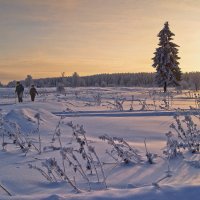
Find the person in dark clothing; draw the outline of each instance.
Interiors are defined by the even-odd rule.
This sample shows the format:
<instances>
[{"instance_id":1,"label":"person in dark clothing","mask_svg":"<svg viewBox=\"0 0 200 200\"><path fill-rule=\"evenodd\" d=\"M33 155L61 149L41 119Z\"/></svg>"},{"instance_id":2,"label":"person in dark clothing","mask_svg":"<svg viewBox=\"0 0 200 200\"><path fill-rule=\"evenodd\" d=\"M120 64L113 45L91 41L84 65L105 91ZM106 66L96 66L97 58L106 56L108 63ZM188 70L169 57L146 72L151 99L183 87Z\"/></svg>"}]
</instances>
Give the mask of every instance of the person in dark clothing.
<instances>
[{"instance_id":1,"label":"person in dark clothing","mask_svg":"<svg viewBox=\"0 0 200 200\"><path fill-rule=\"evenodd\" d=\"M16 85L15 93L16 93L18 97L18 101L19 103L23 102L23 98L24 86L18 81Z\"/></svg>"},{"instance_id":2,"label":"person in dark clothing","mask_svg":"<svg viewBox=\"0 0 200 200\"><path fill-rule=\"evenodd\" d=\"M32 85L29 93L30 93L31 99L31 101L34 101L35 99L36 93L38 96L38 93L35 87L33 86L35 85Z\"/></svg>"}]
</instances>

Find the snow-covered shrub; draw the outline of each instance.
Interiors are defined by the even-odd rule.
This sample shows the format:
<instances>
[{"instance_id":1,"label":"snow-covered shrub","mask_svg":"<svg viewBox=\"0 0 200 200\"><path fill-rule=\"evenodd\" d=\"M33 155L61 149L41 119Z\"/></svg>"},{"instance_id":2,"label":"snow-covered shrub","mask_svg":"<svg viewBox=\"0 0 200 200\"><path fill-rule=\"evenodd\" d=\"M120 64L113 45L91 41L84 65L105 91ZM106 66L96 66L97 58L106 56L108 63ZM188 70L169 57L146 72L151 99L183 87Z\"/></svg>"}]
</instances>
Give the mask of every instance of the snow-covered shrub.
<instances>
[{"instance_id":1,"label":"snow-covered shrub","mask_svg":"<svg viewBox=\"0 0 200 200\"><path fill-rule=\"evenodd\" d=\"M147 110L151 110L150 106L151 107L154 107L155 109L156 106L154 101L154 104L147 103L147 100L145 99L143 100L137 100L139 101L139 105L141 105L141 106L140 110L143 111Z\"/></svg>"},{"instance_id":2,"label":"snow-covered shrub","mask_svg":"<svg viewBox=\"0 0 200 200\"><path fill-rule=\"evenodd\" d=\"M105 176L103 168L100 160L95 150L95 147L90 145L85 133L86 133L82 125L81 126L77 124L78 125L74 125L71 121L70 123L69 121L68 126L72 128L73 134L73 136L78 145L78 148L74 151L78 153L86 164L86 170L90 171L90 173L96 175L98 182L100 182L100 174L101 171L102 181L106 187ZM100 173L99 171L98 168L100 168Z\"/></svg>"},{"instance_id":3,"label":"snow-covered shrub","mask_svg":"<svg viewBox=\"0 0 200 200\"><path fill-rule=\"evenodd\" d=\"M148 93L149 97L152 98L153 98L157 95L157 91L153 89L151 90L149 90Z\"/></svg>"},{"instance_id":4,"label":"snow-covered shrub","mask_svg":"<svg viewBox=\"0 0 200 200\"><path fill-rule=\"evenodd\" d=\"M56 158L50 158L43 162L41 167L29 165L29 167L38 171L49 181L53 182L62 181L66 181L74 188L76 192L80 192L81 183L79 185L80 177L87 182L89 191L92 189L91 184L94 180L95 176L99 184L103 184L105 189L107 188L105 175L104 172L103 167L99 158L96 152L95 147L90 145L85 134L86 133L82 126L78 125L74 125L71 121L67 125L72 128L73 133L73 137L71 142L67 145L63 145L61 138L62 132L60 126L62 123L62 117L57 124L54 134L52 142L59 141L59 147L50 146L44 148L47 149L56 150L60 150L60 157Z\"/></svg>"},{"instance_id":5,"label":"snow-covered shrub","mask_svg":"<svg viewBox=\"0 0 200 200\"><path fill-rule=\"evenodd\" d=\"M133 108L134 96L134 95L131 96L131 100L130 109L128 110L133 111L134 109Z\"/></svg>"},{"instance_id":6,"label":"snow-covered shrub","mask_svg":"<svg viewBox=\"0 0 200 200\"><path fill-rule=\"evenodd\" d=\"M42 167L45 169L43 170L42 168L38 167L31 164L29 164L29 168L32 169L34 169L40 172L48 181L52 182L56 182L61 180L63 181L67 181L77 193L81 192L81 190L77 187L75 182L71 180L71 179L63 170L59 165L55 159L56 158L48 158L50 159L46 159L43 163L42 161Z\"/></svg>"},{"instance_id":7,"label":"snow-covered shrub","mask_svg":"<svg viewBox=\"0 0 200 200\"><path fill-rule=\"evenodd\" d=\"M169 158L175 157L179 154L182 153L183 150L187 150L193 153L199 152L200 150L200 131L197 126L194 122L191 115L187 114L183 116L177 115L174 116L175 122L170 125L170 128L176 133L171 132L171 131L166 134L167 138L167 144L165 149L163 153L169 157L171 157Z\"/></svg>"},{"instance_id":8,"label":"snow-covered shrub","mask_svg":"<svg viewBox=\"0 0 200 200\"><path fill-rule=\"evenodd\" d=\"M109 102L107 101L108 104L112 106L114 110L121 111L125 110L124 109L123 105L126 100L126 98L122 98L116 97L118 98L115 98L113 103L111 102Z\"/></svg>"},{"instance_id":9,"label":"snow-covered shrub","mask_svg":"<svg viewBox=\"0 0 200 200\"><path fill-rule=\"evenodd\" d=\"M2 139L2 147L4 151L5 149L6 144L5 141L5 132L4 125L3 114L1 113L1 109L0 112L0 132Z\"/></svg>"},{"instance_id":10,"label":"snow-covered shrub","mask_svg":"<svg viewBox=\"0 0 200 200\"><path fill-rule=\"evenodd\" d=\"M195 104L197 109L200 109L200 93L195 93L194 97L195 95Z\"/></svg>"},{"instance_id":11,"label":"snow-covered shrub","mask_svg":"<svg viewBox=\"0 0 200 200\"><path fill-rule=\"evenodd\" d=\"M61 127L60 127L63 122L62 120L65 118L61 116L58 122L54 131L54 133L52 139L52 143L53 143L57 140L59 141L59 145L62 149L61 135Z\"/></svg>"},{"instance_id":12,"label":"snow-covered shrub","mask_svg":"<svg viewBox=\"0 0 200 200\"><path fill-rule=\"evenodd\" d=\"M124 162L125 164L132 163L140 163L142 160L141 155L138 154L138 150L130 146L123 138L115 137L111 137L107 135L103 135L99 137L101 140L106 141L110 146L111 144L112 149L109 151L110 150L106 150L106 153L110 156L118 163Z\"/></svg>"},{"instance_id":13,"label":"snow-covered shrub","mask_svg":"<svg viewBox=\"0 0 200 200\"><path fill-rule=\"evenodd\" d=\"M198 96L199 93L197 91L191 90L189 90L185 92L185 96L188 98L193 99L197 98L195 97Z\"/></svg>"},{"instance_id":14,"label":"snow-covered shrub","mask_svg":"<svg viewBox=\"0 0 200 200\"><path fill-rule=\"evenodd\" d=\"M158 105L160 109L168 110L171 109L174 101L174 96L178 94L179 94L180 91L168 91L164 93L160 92L162 91L151 90L153 91L149 91L149 96L152 100L153 102L154 103L149 105L149 106L153 106L155 111L156 109L157 111L157 107L156 102L157 104L158 100L162 102L158 104L160 105Z\"/></svg>"},{"instance_id":15,"label":"snow-covered shrub","mask_svg":"<svg viewBox=\"0 0 200 200\"><path fill-rule=\"evenodd\" d=\"M21 130L19 126L14 122L9 121L4 119L2 114L0 117L0 130L2 138L2 146L4 151L6 147L6 146L10 144L11 145L15 145L20 148L23 152L27 152L29 147L30 146L26 137L21 132ZM7 143L6 141L7 139Z\"/></svg>"},{"instance_id":16,"label":"snow-covered shrub","mask_svg":"<svg viewBox=\"0 0 200 200\"><path fill-rule=\"evenodd\" d=\"M179 156L177 155L181 155L180 149L179 147L180 143L178 142L176 138L172 137L174 136L170 130L167 134L166 132L167 139L167 143L165 148L163 152L163 154L167 156L168 160L169 159Z\"/></svg>"},{"instance_id":17,"label":"snow-covered shrub","mask_svg":"<svg viewBox=\"0 0 200 200\"><path fill-rule=\"evenodd\" d=\"M3 142L2 143L3 150L6 150L6 146L9 145L14 145L18 148L20 148L25 155L32 149L38 151L36 152L41 153L41 137L39 128L40 124L40 117L39 113L34 117L38 118L38 121L36 130L33 130L32 133L38 133L38 141L33 140L35 139L30 138L28 134L27 133L23 133L19 125L15 122L7 120L4 119L2 114L0 114L0 133L2 137ZM39 144L39 147L37 147L37 144Z\"/></svg>"},{"instance_id":18,"label":"snow-covered shrub","mask_svg":"<svg viewBox=\"0 0 200 200\"><path fill-rule=\"evenodd\" d=\"M98 94L93 96L94 100L96 105L100 106L102 102L102 96L99 92Z\"/></svg>"},{"instance_id":19,"label":"snow-covered shrub","mask_svg":"<svg viewBox=\"0 0 200 200\"><path fill-rule=\"evenodd\" d=\"M144 141L145 147L146 155L148 163L153 164L154 163L154 159L158 157L158 155L153 153L150 153L147 148L146 141L146 137Z\"/></svg>"},{"instance_id":20,"label":"snow-covered shrub","mask_svg":"<svg viewBox=\"0 0 200 200\"><path fill-rule=\"evenodd\" d=\"M35 132L39 133L38 134L38 138L39 148L38 147L39 151L39 154L41 154L42 150L42 146L41 142L42 144L41 139L40 126L41 116L40 118L40 113L36 113L34 117L37 119L37 128Z\"/></svg>"},{"instance_id":21,"label":"snow-covered shrub","mask_svg":"<svg viewBox=\"0 0 200 200\"><path fill-rule=\"evenodd\" d=\"M164 93L161 105L160 104L160 108L166 110L170 110L172 108L174 97L172 92L168 92Z\"/></svg>"}]
</instances>

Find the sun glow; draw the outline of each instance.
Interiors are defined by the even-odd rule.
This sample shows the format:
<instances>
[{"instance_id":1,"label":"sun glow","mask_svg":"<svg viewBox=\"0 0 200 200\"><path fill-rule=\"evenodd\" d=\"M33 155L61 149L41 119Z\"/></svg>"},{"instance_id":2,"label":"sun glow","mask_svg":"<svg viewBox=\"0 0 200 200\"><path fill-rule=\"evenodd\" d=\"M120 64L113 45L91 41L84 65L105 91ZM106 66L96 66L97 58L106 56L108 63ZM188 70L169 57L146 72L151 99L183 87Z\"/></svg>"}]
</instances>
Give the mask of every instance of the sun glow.
<instances>
[{"instance_id":1,"label":"sun glow","mask_svg":"<svg viewBox=\"0 0 200 200\"><path fill-rule=\"evenodd\" d=\"M2 47L0 50L0 72L1 82L7 82L14 79L24 79L28 73L35 78L53 76L58 76L63 71L70 75L75 71L82 75L101 73L134 72L149 72L153 71L151 59L159 41L156 36L163 26L165 20L169 21L171 31L175 33L174 42L180 46L180 66L183 72L190 71L199 71L200 60L199 59L200 46L199 41L200 32L197 28L200 24L200 2L192 0L186 0L182 2L175 0L164 1L154 0L142 1L130 0L124 1L120 0L110 1L105 0L101 1L93 0L66 0L57 2L52 0L34 1L17 0L15 1L0 1L0 22L2 26L0 41Z\"/></svg>"}]
</instances>

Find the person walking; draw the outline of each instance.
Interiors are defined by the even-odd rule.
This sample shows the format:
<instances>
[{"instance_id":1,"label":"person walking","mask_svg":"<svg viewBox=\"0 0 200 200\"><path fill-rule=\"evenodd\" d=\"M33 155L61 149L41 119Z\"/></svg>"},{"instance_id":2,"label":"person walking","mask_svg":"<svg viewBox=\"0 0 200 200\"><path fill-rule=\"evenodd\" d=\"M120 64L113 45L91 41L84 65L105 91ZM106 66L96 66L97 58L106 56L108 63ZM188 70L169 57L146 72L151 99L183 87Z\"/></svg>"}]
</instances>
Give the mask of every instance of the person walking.
<instances>
[{"instance_id":1,"label":"person walking","mask_svg":"<svg viewBox=\"0 0 200 200\"><path fill-rule=\"evenodd\" d=\"M18 81L17 80L15 92L16 93L18 98L18 102L21 103L23 102L23 98L24 86Z\"/></svg>"},{"instance_id":2,"label":"person walking","mask_svg":"<svg viewBox=\"0 0 200 200\"><path fill-rule=\"evenodd\" d=\"M31 85L31 87L30 92L29 92L31 97L31 101L34 101L35 99L36 93L38 96L38 93L35 87L33 86L35 85Z\"/></svg>"}]
</instances>

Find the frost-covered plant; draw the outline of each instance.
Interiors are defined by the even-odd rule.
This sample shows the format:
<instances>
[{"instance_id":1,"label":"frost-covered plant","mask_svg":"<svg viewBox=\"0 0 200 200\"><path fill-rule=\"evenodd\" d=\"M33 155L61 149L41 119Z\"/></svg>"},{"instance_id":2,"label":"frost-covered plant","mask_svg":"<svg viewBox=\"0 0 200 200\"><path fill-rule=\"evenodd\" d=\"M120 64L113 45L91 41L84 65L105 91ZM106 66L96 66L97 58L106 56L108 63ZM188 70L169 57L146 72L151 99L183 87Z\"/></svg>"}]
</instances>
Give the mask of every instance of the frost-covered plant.
<instances>
[{"instance_id":1,"label":"frost-covered plant","mask_svg":"<svg viewBox=\"0 0 200 200\"><path fill-rule=\"evenodd\" d=\"M3 150L5 150L4 147L4 136L3 123L3 116L1 112L1 109L0 111L0 131L2 138L2 144Z\"/></svg>"},{"instance_id":2,"label":"frost-covered plant","mask_svg":"<svg viewBox=\"0 0 200 200\"><path fill-rule=\"evenodd\" d=\"M180 149L179 146L179 142L172 136L174 136L170 130L167 134L166 132L167 139L167 143L165 149L164 148L163 154L167 156L168 160L169 159L179 156L177 155L181 155Z\"/></svg>"},{"instance_id":3,"label":"frost-covered plant","mask_svg":"<svg viewBox=\"0 0 200 200\"><path fill-rule=\"evenodd\" d=\"M61 129L61 125L63 122L62 120L66 117L61 116L58 122L54 131L54 133L52 139L52 144L51 146L46 146L42 149L45 151L50 150L61 150L61 151L63 150L63 146L61 138L62 133ZM66 168L65 167L64 157L62 155L62 162L64 173L65 171ZM57 141L58 140L59 145L57 146L52 145Z\"/></svg>"},{"instance_id":4,"label":"frost-covered plant","mask_svg":"<svg viewBox=\"0 0 200 200\"><path fill-rule=\"evenodd\" d=\"M38 134L39 149L39 154L41 154L42 150L42 149L41 145L42 146L41 142L42 144L41 139L40 126L41 117L39 113L36 113L34 117L37 119L37 127L36 131Z\"/></svg>"},{"instance_id":5,"label":"frost-covered plant","mask_svg":"<svg viewBox=\"0 0 200 200\"><path fill-rule=\"evenodd\" d=\"M195 94L195 104L197 109L200 109L200 94Z\"/></svg>"},{"instance_id":6,"label":"frost-covered plant","mask_svg":"<svg viewBox=\"0 0 200 200\"><path fill-rule=\"evenodd\" d=\"M183 118L182 120L180 115L176 115L174 116L175 122L170 125L170 127L175 133L169 132L166 134L167 138L167 145L165 151L164 149L164 154L171 158L174 157L175 157L182 152L182 150L188 149L187 150L193 153L199 152L200 150L200 131L197 126L194 122L191 115L187 114L182 117Z\"/></svg>"},{"instance_id":7,"label":"frost-covered plant","mask_svg":"<svg viewBox=\"0 0 200 200\"><path fill-rule=\"evenodd\" d=\"M156 97L153 97L153 105L155 112L157 110L156 99Z\"/></svg>"},{"instance_id":8,"label":"frost-covered plant","mask_svg":"<svg viewBox=\"0 0 200 200\"><path fill-rule=\"evenodd\" d=\"M20 148L25 155L33 148L34 149L40 154L41 152L41 144L40 125L40 116L38 112L35 116L35 117L38 121L37 122L37 126L36 130L32 131L34 133L38 133L38 138L39 148L35 143L35 141L28 136L28 134L23 133L19 125L15 122L14 122L7 120L1 120L1 124L3 123L2 128L3 126L3 130L4 138L6 137L13 142L4 142L4 146L8 144L13 144Z\"/></svg>"},{"instance_id":9,"label":"frost-covered plant","mask_svg":"<svg viewBox=\"0 0 200 200\"><path fill-rule=\"evenodd\" d=\"M83 178L84 179L87 181L89 188L90 191L91 189L90 181L84 168L80 162L79 159L80 158L75 155L76 150L73 149L75 148L69 147L65 147L61 149L60 153L62 157L63 162L67 161L69 166L69 167L73 169L74 173L77 173L78 172ZM64 171L64 172L66 171L65 166L66 165L63 165Z\"/></svg>"},{"instance_id":10,"label":"frost-covered plant","mask_svg":"<svg viewBox=\"0 0 200 200\"><path fill-rule=\"evenodd\" d=\"M3 130L6 130L7 135L12 141L12 143L18 147L20 147L21 150L26 153L27 152L29 147L27 141L25 137L22 133L20 128L17 123L9 121L5 121L5 129Z\"/></svg>"},{"instance_id":11,"label":"frost-covered plant","mask_svg":"<svg viewBox=\"0 0 200 200\"><path fill-rule=\"evenodd\" d=\"M51 177L50 173L51 175L50 171L47 172L41 168L35 165L33 165L29 163L28 165L30 169L34 169L40 172L43 177L45 177L45 179L51 182L53 182L54 178L52 177Z\"/></svg>"},{"instance_id":12,"label":"frost-covered plant","mask_svg":"<svg viewBox=\"0 0 200 200\"><path fill-rule=\"evenodd\" d=\"M62 149L61 135L61 127L60 127L63 122L62 120L65 118L62 116L61 116L58 122L54 131L54 133L52 139L52 143L54 143L57 139L59 142L59 144Z\"/></svg>"},{"instance_id":13,"label":"frost-covered plant","mask_svg":"<svg viewBox=\"0 0 200 200\"><path fill-rule=\"evenodd\" d=\"M9 132L9 138L14 142L11 142L17 146L17 147L21 147L20 148L25 154L25 155L32 149L30 148L34 148L38 153L40 153L40 149L34 144L34 141L22 132L21 129L17 123L8 121L7 127L9 131L8 134Z\"/></svg>"},{"instance_id":14,"label":"frost-covered plant","mask_svg":"<svg viewBox=\"0 0 200 200\"><path fill-rule=\"evenodd\" d=\"M188 91L184 93L186 97L190 98L194 98L191 96L194 94L190 92L192 91Z\"/></svg>"},{"instance_id":15,"label":"frost-covered plant","mask_svg":"<svg viewBox=\"0 0 200 200\"><path fill-rule=\"evenodd\" d=\"M43 162L42 163L43 168L47 169L45 170L42 169L42 168L35 166L31 164L29 164L29 168L34 169L40 172L48 181L53 182L57 182L59 180L67 181L77 193L81 192L81 191L76 185L70 178L63 170L59 165L55 159L56 158L50 158L48 159L47 159Z\"/></svg>"},{"instance_id":16,"label":"frost-covered plant","mask_svg":"<svg viewBox=\"0 0 200 200\"><path fill-rule=\"evenodd\" d=\"M101 140L106 141L110 146L111 144L112 148L109 152L107 149L106 153L110 156L117 162L119 163L124 162L125 164L132 163L140 163L142 160L141 155L138 154L138 150L130 146L123 138L115 137L111 137L107 135L103 135L99 137Z\"/></svg>"},{"instance_id":17,"label":"frost-covered plant","mask_svg":"<svg viewBox=\"0 0 200 200\"><path fill-rule=\"evenodd\" d=\"M38 171L49 181L55 182L64 180L69 182L72 187L78 192L79 190L75 178L77 176L81 177L88 182L89 190L90 192L91 188L91 174L96 176L99 183L101 177L101 181L107 189L105 174L104 173L103 167L99 158L93 146L89 145L89 141L87 140L83 126L75 125L71 122L68 123L68 126L72 128L73 132L73 140L70 146L64 146L61 142L60 137L61 133L60 129L61 119L57 126L55 131L55 135L54 139L58 138L60 146L60 154L62 163L60 166L55 158L51 158L42 163L42 168L36 166L30 165L30 167ZM92 176L92 181L93 179L94 176ZM89 175L88 173L89 170Z\"/></svg>"},{"instance_id":18,"label":"frost-covered plant","mask_svg":"<svg viewBox=\"0 0 200 200\"><path fill-rule=\"evenodd\" d=\"M92 155L93 154L95 157L100 167L103 178L103 182L106 188L107 188L106 179L105 174L103 168L103 166L95 150L95 147L93 146L88 146L89 153L90 151Z\"/></svg>"},{"instance_id":19,"label":"frost-covered plant","mask_svg":"<svg viewBox=\"0 0 200 200\"><path fill-rule=\"evenodd\" d=\"M5 143L5 136L4 123L3 114L1 113L1 109L0 111L0 133L2 137L2 145L3 151L5 151L5 147L7 143Z\"/></svg>"},{"instance_id":20,"label":"frost-covered plant","mask_svg":"<svg viewBox=\"0 0 200 200\"><path fill-rule=\"evenodd\" d=\"M144 141L145 147L145 148L147 160L150 164L153 164L154 163L154 159L157 158L158 155L153 153L150 153L147 148L146 141L146 137Z\"/></svg>"},{"instance_id":21,"label":"frost-covered plant","mask_svg":"<svg viewBox=\"0 0 200 200\"><path fill-rule=\"evenodd\" d=\"M115 106L117 110L122 111L124 110L123 105L123 104L126 100L126 98L121 99L117 98L115 100Z\"/></svg>"},{"instance_id":22,"label":"frost-covered plant","mask_svg":"<svg viewBox=\"0 0 200 200\"><path fill-rule=\"evenodd\" d=\"M164 94L161 105L160 106L161 109L168 110L172 107L173 103L173 98L174 100L173 93L171 92L168 92L164 93Z\"/></svg>"},{"instance_id":23,"label":"frost-covered plant","mask_svg":"<svg viewBox=\"0 0 200 200\"><path fill-rule=\"evenodd\" d=\"M178 135L178 137L183 143L185 148L186 148L190 151L194 153L195 152L199 152L200 140L200 131L197 126L194 122L191 115L187 114L188 115L185 115L183 120L180 120L180 116L176 115L175 114L174 118L176 122L176 125L174 124L171 125L171 128L175 130Z\"/></svg>"},{"instance_id":24,"label":"frost-covered plant","mask_svg":"<svg viewBox=\"0 0 200 200\"><path fill-rule=\"evenodd\" d=\"M75 105L70 102L66 100L65 104L66 108L65 108L64 112L74 112L74 109L73 111L72 106L75 107L77 107Z\"/></svg>"},{"instance_id":25,"label":"frost-covered plant","mask_svg":"<svg viewBox=\"0 0 200 200\"><path fill-rule=\"evenodd\" d=\"M149 108L146 102L146 98L145 100L139 100L139 105L141 105L141 110L140 108L141 111L148 110L149 110Z\"/></svg>"},{"instance_id":26,"label":"frost-covered plant","mask_svg":"<svg viewBox=\"0 0 200 200\"><path fill-rule=\"evenodd\" d=\"M102 96L99 92L98 94L93 96L94 100L96 105L100 106L102 102Z\"/></svg>"},{"instance_id":27,"label":"frost-covered plant","mask_svg":"<svg viewBox=\"0 0 200 200\"><path fill-rule=\"evenodd\" d=\"M126 98L117 98L119 97L115 98L113 103L111 102L107 102L108 104L114 107L114 110L121 111L125 110L124 109L123 105L126 100Z\"/></svg>"},{"instance_id":28,"label":"frost-covered plant","mask_svg":"<svg viewBox=\"0 0 200 200\"><path fill-rule=\"evenodd\" d=\"M153 102L153 106L155 111L157 109L157 105L156 104L157 100L161 101L160 105L159 106L160 109L168 110L172 107L174 98L174 95L178 94L177 93L176 91L176 93L172 91L168 91L164 93L160 92L162 91L157 91L153 90L152 92L150 91L149 90L149 95Z\"/></svg>"},{"instance_id":29,"label":"frost-covered plant","mask_svg":"<svg viewBox=\"0 0 200 200\"><path fill-rule=\"evenodd\" d=\"M33 148L34 149L40 153L41 153L41 139L39 129L39 123L38 121L38 126L36 130L32 131L34 132L38 132L39 134L39 147L37 147L37 146L31 138L29 138L28 134L23 133L19 125L15 122L9 121L10 120L5 120L1 114L0 116L0 134L1 132L3 142L2 143L3 150L5 150L5 147L8 145L14 145L18 148L20 148L25 155ZM7 140L9 142L4 142Z\"/></svg>"},{"instance_id":30,"label":"frost-covered plant","mask_svg":"<svg viewBox=\"0 0 200 200\"><path fill-rule=\"evenodd\" d=\"M140 110L143 111L148 110L152 110L149 108L153 106L155 109L155 104L153 104L147 103L147 100L145 99L143 100L137 100L139 101L139 105L141 105L141 106ZM154 101L154 103L155 103L155 102Z\"/></svg>"},{"instance_id":31,"label":"frost-covered plant","mask_svg":"<svg viewBox=\"0 0 200 200\"><path fill-rule=\"evenodd\" d=\"M81 126L77 124L78 125L74 125L71 121L70 123L69 121L68 126L72 128L73 134L73 136L78 145L78 149L74 151L81 155L81 157L86 164L86 168L92 175L94 170L97 179L99 183L100 181L100 175L98 171L98 167L100 167L101 174L103 178L103 182L106 187L105 176L101 162L95 150L95 148L90 145L88 140L86 137L85 133L86 133L82 125ZM74 159L74 156L71 157Z\"/></svg>"},{"instance_id":32,"label":"frost-covered plant","mask_svg":"<svg viewBox=\"0 0 200 200\"><path fill-rule=\"evenodd\" d=\"M149 89L148 94L150 98L154 98L157 94L157 91L155 90L150 90Z\"/></svg>"},{"instance_id":33,"label":"frost-covered plant","mask_svg":"<svg viewBox=\"0 0 200 200\"><path fill-rule=\"evenodd\" d=\"M131 100L130 109L128 110L133 111L133 105L134 99L134 95L131 96Z\"/></svg>"}]
</instances>

